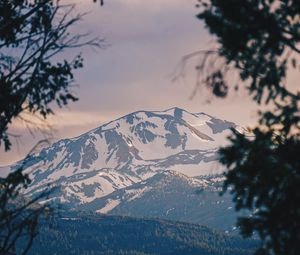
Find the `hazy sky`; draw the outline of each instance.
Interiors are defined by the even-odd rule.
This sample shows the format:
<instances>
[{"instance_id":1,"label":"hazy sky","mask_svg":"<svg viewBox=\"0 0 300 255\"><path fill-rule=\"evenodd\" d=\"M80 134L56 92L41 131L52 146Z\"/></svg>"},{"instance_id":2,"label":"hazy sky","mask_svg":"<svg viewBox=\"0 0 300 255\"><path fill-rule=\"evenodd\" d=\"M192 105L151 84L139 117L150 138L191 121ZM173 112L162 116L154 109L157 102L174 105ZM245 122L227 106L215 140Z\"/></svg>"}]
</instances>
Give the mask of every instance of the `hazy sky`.
<instances>
[{"instance_id":1,"label":"hazy sky","mask_svg":"<svg viewBox=\"0 0 300 255\"><path fill-rule=\"evenodd\" d=\"M210 48L214 39L209 36L202 23L195 18L197 11L195 7L196 0L108 0L103 8L89 0L77 1L77 11L82 12L90 11L74 29L77 32L90 32L94 35L105 39L108 46L104 49L98 50L87 48L81 50L85 59L85 67L77 72L76 81L80 86L74 89L80 100L62 110L56 109L56 116L51 118L50 122L57 131L54 134L55 139L77 136L106 122L131 112L139 110L162 110L176 106L183 108L191 112L205 112L220 118L230 120L242 125L247 125L254 121L255 110L245 92L230 95L226 100L214 100L209 104L205 102L208 94L204 89L192 100L188 99L195 85L194 63L190 63L187 70L185 81L172 82L173 74L182 56L197 50ZM0 165L8 164L22 158L41 137L35 133L35 137L32 137L21 123L14 123L14 133L23 135L8 153L0 152Z\"/></svg>"}]
</instances>

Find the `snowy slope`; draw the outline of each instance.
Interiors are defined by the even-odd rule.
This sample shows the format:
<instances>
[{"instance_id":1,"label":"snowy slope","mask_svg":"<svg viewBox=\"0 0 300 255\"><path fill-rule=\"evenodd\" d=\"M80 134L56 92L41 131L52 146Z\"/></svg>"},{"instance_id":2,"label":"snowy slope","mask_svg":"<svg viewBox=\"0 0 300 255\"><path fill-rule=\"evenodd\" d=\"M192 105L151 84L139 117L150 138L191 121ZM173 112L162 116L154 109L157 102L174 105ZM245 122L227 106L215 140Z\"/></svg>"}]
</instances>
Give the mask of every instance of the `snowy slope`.
<instances>
[{"instance_id":1,"label":"snowy slope","mask_svg":"<svg viewBox=\"0 0 300 255\"><path fill-rule=\"evenodd\" d=\"M78 210L85 211L93 211L115 215L123 215L137 217L156 218L197 223L211 227L228 231L235 231L235 223L237 215L234 210L231 195L226 193L222 198L219 194L221 189L223 178L211 176L197 178L193 178L171 171L163 171L144 181L115 191L109 195L79 206Z\"/></svg>"},{"instance_id":2,"label":"snowy slope","mask_svg":"<svg viewBox=\"0 0 300 255\"><path fill-rule=\"evenodd\" d=\"M27 195L34 195L51 186L57 188L50 194L50 200L61 203L70 208L92 208L96 211L106 213L121 207L126 203L130 202L142 197L160 185L162 180L175 179L181 180L181 187L186 190L193 189L195 185L205 187L205 182L193 177L219 173L223 170L218 163L218 156L217 151L219 147L226 144L226 137L231 133L230 128L237 127L234 123L218 119L203 113L190 113L180 108L172 108L165 111L140 111L132 113L110 122L75 138L61 140L46 148L42 147L40 151L34 151L30 156L11 167L12 171L22 166L32 179L32 183L26 191ZM121 200L117 198L117 192L129 192L126 196L130 198ZM151 185L143 185L151 181ZM136 186L142 186L137 190Z\"/></svg>"}]
</instances>

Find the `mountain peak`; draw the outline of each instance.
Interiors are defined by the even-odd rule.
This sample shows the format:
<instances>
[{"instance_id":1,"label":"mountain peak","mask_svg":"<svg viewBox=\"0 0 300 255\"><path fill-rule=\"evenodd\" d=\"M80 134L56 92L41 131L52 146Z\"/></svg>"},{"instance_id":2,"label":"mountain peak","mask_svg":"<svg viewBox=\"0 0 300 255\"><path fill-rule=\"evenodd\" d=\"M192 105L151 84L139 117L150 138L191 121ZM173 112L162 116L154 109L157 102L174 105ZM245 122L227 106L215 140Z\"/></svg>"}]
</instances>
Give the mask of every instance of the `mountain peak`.
<instances>
[{"instance_id":1,"label":"mountain peak","mask_svg":"<svg viewBox=\"0 0 300 255\"><path fill-rule=\"evenodd\" d=\"M76 205L90 203L117 191L148 180L158 182L162 177L163 180L182 181L188 185L193 185L198 181L188 179L193 177L219 173L223 171L218 162L218 148L226 143L226 138L230 133L230 128L235 124L223 120L217 119L208 115L191 113L177 107L162 111L142 111L134 112L112 121L75 138L61 140L48 147L41 146L41 151L34 151L29 157L12 167L16 170L21 164L25 172L30 174L32 182L27 190L27 194L36 194L52 184L59 187L53 197L66 204ZM112 201L117 204L118 199L116 198Z\"/></svg>"},{"instance_id":2,"label":"mountain peak","mask_svg":"<svg viewBox=\"0 0 300 255\"><path fill-rule=\"evenodd\" d=\"M171 111L169 112L174 111L184 111L188 112L186 110L179 107L175 107L177 106L173 107L172 107L165 110L162 112L168 112Z\"/></svg>"}]
</instances>

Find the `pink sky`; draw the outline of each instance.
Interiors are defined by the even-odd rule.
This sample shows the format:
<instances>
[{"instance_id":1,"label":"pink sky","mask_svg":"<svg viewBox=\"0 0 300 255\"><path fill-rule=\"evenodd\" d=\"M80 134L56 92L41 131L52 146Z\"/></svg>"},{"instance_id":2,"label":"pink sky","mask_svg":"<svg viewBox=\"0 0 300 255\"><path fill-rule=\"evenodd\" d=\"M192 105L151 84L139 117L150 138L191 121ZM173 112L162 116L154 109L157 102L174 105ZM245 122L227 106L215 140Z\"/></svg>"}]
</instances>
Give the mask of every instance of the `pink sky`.
<instances>
[{"instance_id":1,"label":"pink sky","mask_svg":"<svg viewBox=\"0 0 300 255\"><path fill-rule=\"evenodd\" d=\"M136 0L109 0L102 9L91 1L77 1L77 9L81 12L90 11L81 23L76 26L76 32L83 32L89 31L96 36L103 37L110 46L102 50L82 49L85 60L85 67L77 73L76 81L80 86L75 90L80 100L64 109L56 109L56 115L48 120L56 131L53 135L55 139L66 138L77 136L106 122L131 112L139 110L163 110L175 106L183 108L191 112L205 112L220 118L229 120L245 126L254 122L256 110L244 91L231 95L225 100L214 100L209 104L205 103L208 93L204 90L192 100L188 99L195 84L194 66L192 62L187 71L185 82L172 83L172 74L183 55L201 49L207 49L211 47L212 38L208 35L201 22L196 19L197 9L195 8L196 0L154 0L150 1ZM33 138L28 132L22 123L14 123L13 132L21 135L21 137L10 152L0 154L0 165L10 164L23 157L42 136L37 134Z\"/></svg>"}]
</instances>

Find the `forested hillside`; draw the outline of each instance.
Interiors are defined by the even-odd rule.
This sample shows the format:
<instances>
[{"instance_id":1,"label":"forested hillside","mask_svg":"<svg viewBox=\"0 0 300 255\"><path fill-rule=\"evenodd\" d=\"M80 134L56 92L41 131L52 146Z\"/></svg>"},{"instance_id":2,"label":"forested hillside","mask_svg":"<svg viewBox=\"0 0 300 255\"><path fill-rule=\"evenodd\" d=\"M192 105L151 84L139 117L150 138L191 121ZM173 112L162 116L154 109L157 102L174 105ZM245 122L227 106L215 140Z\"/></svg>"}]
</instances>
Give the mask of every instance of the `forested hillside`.
<instances>
[{"instance_id":1,"label":"forested hillside","mask_svg":"<svg viewBox=\"0 0 300 255\"><path fill-rule=\"evenodd\" d=\"M53 217L50 221L43 223L40 229L40 233L35 241L30 253L31 255L40 254L48 255L61 254L91 255L98 254L123 254L138 255L142 254L155 255L183 254L187 255L191 254L216 255L241 255L252 254L253 249L257 246L257 242L253 240L243 240L236 236L230 236L226 234L215 231L203 226L192 224L159 220L140 219L127 217L90 215L83 215L75 214L62 215Z\"/></svg>"}]
</instances>

